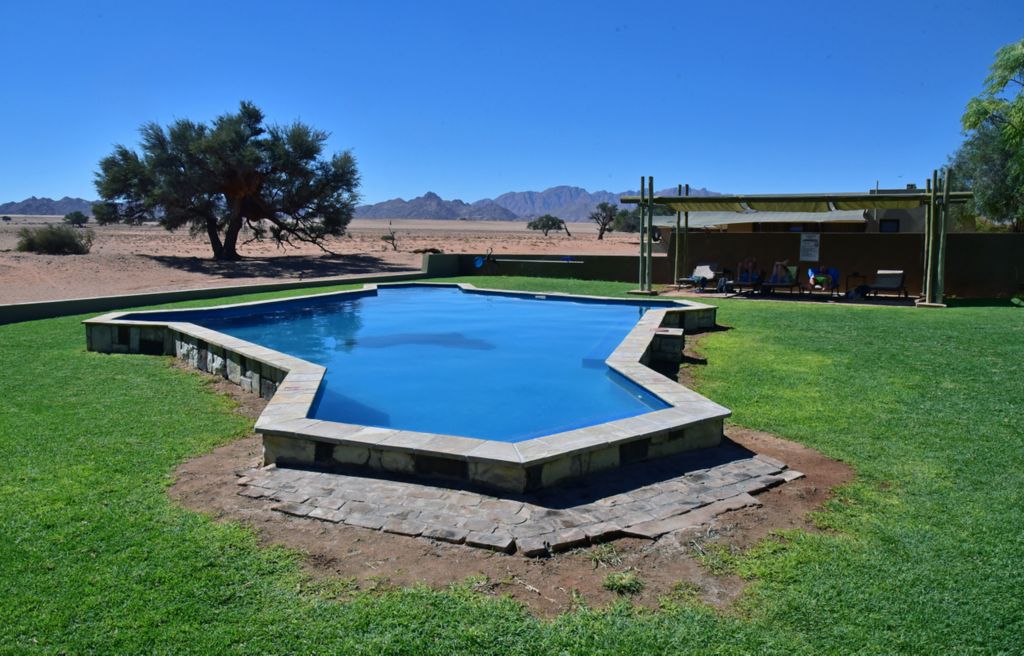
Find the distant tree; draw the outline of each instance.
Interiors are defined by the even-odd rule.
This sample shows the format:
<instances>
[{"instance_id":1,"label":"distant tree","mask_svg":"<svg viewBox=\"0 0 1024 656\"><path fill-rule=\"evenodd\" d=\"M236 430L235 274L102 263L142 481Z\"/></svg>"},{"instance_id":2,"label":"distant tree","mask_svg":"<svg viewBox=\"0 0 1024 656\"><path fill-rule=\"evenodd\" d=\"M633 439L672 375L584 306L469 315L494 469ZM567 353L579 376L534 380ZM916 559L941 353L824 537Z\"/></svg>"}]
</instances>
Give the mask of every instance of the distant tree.
<instances>
[{"instance_id":1,"label":"distant tree","mask_svg":"<svg viewBox=\"0 0 1024 656\"><path fill-rule=\"evenodd\" d=\"M984 92L979 96L970 100L962 119L966 140L953 159L954 183L960 175L974 192L973 209L991 221L1008 224L1014 232L1024 231L1024 40L1000 48L986 80Z\"/></svg>"},{"instance_id":2,"label":"distant tree","mask_svg":"<svg viewBox=\"0 0 1024 656\"><path fill-rule=\"evenodd\" d=\"M1 220L4 222L11 222L12 220L10 216L5 215L1 217L0 216L0 220Z\"/></svg>"},{"instance_id":3,"label":"distant tree","mask_svg":"<svg viewBox=\"0 0 1024 656\"><path fill-rule=\"evenodd\" d=\"M602 202L597 205L596 210L589 215L590 220L594 221L598 226L599 231L597 239L602 240L605 233L614 231L614 224L616 216L616 207L610 203Z\"/></svg>"},{"instance_id":4,"label":"distant tree","mask_svg":"<svg viewBox=\"0 0 1024 656\"><path fill-rule=\"evenodd\" d=\"M620 210L616 213L613 225L614 231L629 233L633 233L640 232L641 223L640 218L640 208L637 206L630 210ZM670 207L659 205L654 205L654 216L674 216L675 212Z\"/></svg>"},{"instance_id":5,"label":"distant tree","mask_svg":"<svg viewBox=\"0 0 1024 656\"><path fill-rule=\"evenodd\" d=\"M360 181L354 158L347 151L328 158L321 157L328 134L299 122L287 126L265 125L264 115L253 103L241 102L238 113L222 115L208 125L181 119L166 128L152 122L141 127L141 153L120 145L101 162L95 183L102 201L93 207L97 223L158 221L170 231L187 226L193 234L206 233L217 260L238 260L238 237L243 227L249 228L255 241L268 237L278 244L311 243L326 251L323 243L328 236L341 236L353 216Z\"/></svg>"},{"instance_id":6,"label":"distant tree","mask_svg":"<svg viewBox=\"0 0 1024 656\"><path fill-rule=\"evenodd\" d=\"M547 236L551 230L565 230L567 235L571 236L564 221L549 214L537 218L527 224L527 228L531 230L539 230L543 232L544 236Z\"/></svg>"},{"instance_id":7,"label":"distant tree","mask_svg":"<svg viewBox=\"0 0 1024 656\"><path fill-rule=\"evenodd\" d=\"M74 211L65 215L63 219L64 223L71 225L75 227L80 227L85 225L88 223L89 217L80 211Z\"/></svg>"},{"instance_id":8,"label":"distant tree","mask_svg":"<svg viewBox=\"0 0 1024 656\"><path fill-rule=\"evenodd\" d=\"M616 213L613 225L615 231L627 233L636 233L640 231L640 220L639 209L635 208L633 211L625 210L620 210Z\"/></svg>"}]
</instances>

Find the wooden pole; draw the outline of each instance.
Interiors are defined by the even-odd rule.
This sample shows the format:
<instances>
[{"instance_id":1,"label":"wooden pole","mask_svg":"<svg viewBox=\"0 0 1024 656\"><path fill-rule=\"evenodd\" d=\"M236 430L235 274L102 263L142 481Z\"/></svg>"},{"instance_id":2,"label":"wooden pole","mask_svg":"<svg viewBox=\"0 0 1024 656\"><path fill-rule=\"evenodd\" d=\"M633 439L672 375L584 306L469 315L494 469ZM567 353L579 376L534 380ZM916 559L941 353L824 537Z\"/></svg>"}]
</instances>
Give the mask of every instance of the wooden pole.
<instances>
[{"instance_id":1,"label":"wooden pole","mask_svg":"<svg viewBox=\"0 0 1024 656\"><path fill-rule=\"evenodd\" d=\"M674 261L674 282L676 289L679 289L680 269L680 256L681 252L680 247L680 232L681 212L677 211L674 235L675 254ZM677 195L682 195L682 184L677 185Z\"/></svg>"},{"instance_id":2,"label":"wooden pole","mask_svg":"<svg viewBox=\"0 0 1024 656\"><path fill-rule=\"evenodd\" d=\"M682 269L685 276L686 275L688 262L688 222L689 212L685 210L684 214L683 239L683 248ZM684 190L684 196L688 197L690 193L690 185L687 183Z\"/></svg>"},{"instance_id":3,"label":"wooden pole","mask_svg":"<svg viewBox=\"0 0 1024 656\"><path fill-rule=\"evenodd\" d=\"M648 210L647 257L646 280L647 286L645 291L653 291L652 281L653 239L653 222L654 208L653 203L654 189L653 176L648 176Z\"/></svg>"},{"instance_id":4,"label":"wooden pole","mask_svg":"<svg viewBox=\"0 0 1024 656\"><path fill-rule=\"evenodd\" d=\"M948 226L949 206L949 196L951 184L951 171L947 168L944 172L942 184L943 191L938 223L938 236L935 291L936 303L943 303L944 295L945 265L946 242Z\"/></svg>"},{"instance_id":5,"label":"wooden pole","mask_svg":"<svg viewBox=\"0 0 1024 656\"><path fill-rule=\"evenodd\" d=\"M921 260L921 297L924 301L928 302L928 252L930 248L929 243L932 237L932 219L931 206L925 205L925 237L922 245ZM925 181L925 191L931 193L932 189L932 180L929 179Z\"/></svg>"},{"instance_id":6,"label":"wooden pole","mask_svg":"<svg viewBox=\"0 0 1024 656\"><path fill-rule=\"evenodd\" d=\"M935 282L936 252L936 234L937 200L938 174L937 170L933 170L929 193L929 212L930 238L928 244L928 273L925 302L930 303L934 303Z\"/></svg>"},{"instance_id":7,"label":"wooden pole","mask_svg":"<svg viewBox=\"0 0 1024 656\"><path fill-rule=\"evenodd\" d=\"M645 196L644 183L644 177L640 176L640 202L638 205L640 222L639 227L640 242L639 261L639 288L641 291L645 289L644 284L645 265L644 258L644 249L645 245L644 238L644 217L645 207L644 200Z\"/></svg>"}]
</instances>

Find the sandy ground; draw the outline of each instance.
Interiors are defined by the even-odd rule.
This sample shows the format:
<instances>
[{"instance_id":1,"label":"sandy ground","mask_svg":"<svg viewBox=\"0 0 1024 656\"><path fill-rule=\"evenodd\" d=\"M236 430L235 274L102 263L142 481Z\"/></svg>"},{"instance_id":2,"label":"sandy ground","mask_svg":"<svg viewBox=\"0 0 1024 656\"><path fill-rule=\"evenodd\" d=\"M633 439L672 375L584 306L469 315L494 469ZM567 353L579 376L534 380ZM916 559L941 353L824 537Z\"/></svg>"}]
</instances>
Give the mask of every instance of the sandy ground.
<instances>
[{"instance_id":1,"label":"sandy ground","mask_svg":"<svg viewBox=\"0 0 1024 656\"><path fill-rule=\"evenodd\" d=\"M17 232L22 227L62 221L60 217L15 216L0 225L0 304L251 283L419 269L422 256L412 251L433 247L448 253L481 253L491 249L498 254L633 254L638 251L637 235L609 234L601 241L596 240L596 225L589 223L570 224L571 238L562 233L546 236L526 229L526 222L396 220L391 223L398 239L396 252L380 238L389 231L387 220L353 220L347 236L330 240L326 246L339 256L329 256L313 246L283 249L266 242L249 244L239 249L246 259L236 263L219 263L212 260L210 246L204 237L191 238L187 231L169 232L158 226L91 226L96 238L90 254L75 256L50 256L16 252Z\"/></svg>"}]
</instances>

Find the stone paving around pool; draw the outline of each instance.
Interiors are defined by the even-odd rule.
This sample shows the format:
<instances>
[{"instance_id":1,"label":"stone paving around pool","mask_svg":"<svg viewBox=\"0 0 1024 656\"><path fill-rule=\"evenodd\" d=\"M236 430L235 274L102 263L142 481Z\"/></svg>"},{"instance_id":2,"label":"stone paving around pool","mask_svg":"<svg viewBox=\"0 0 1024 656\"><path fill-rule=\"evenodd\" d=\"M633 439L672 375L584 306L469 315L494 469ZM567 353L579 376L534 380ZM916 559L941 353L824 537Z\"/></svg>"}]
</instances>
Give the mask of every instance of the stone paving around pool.
<instances>
[{"instance_id":1,"label":"stone paving around pool","mask_svg":"<svg viewBox=\"0 0 1024 656\"><path fill-rule=\"evenodd\" d=\"M771 457L755 454L727 440L717 447L623 467L576 484L510 497L429 485L422 482L282 468L273 465L249 472L238 481L243 496L271 501L273 509L287 514L414 537L425 538L528 556L538 556L625 536L655 539L670 532L703 525L720 513L760 503L751 495L804 476Z\"/></svg>"}]
</instances>

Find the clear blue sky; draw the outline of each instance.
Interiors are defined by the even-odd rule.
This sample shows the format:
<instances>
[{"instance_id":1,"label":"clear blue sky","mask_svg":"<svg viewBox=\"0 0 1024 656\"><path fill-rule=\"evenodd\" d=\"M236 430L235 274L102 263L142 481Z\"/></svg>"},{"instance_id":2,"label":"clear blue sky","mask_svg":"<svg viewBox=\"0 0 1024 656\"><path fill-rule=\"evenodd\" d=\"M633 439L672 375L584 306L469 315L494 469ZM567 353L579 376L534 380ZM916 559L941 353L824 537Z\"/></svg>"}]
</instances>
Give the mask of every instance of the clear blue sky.
<instances>
[{"instance_id":1,"label":"clear blue sky","mask_svg":"<svg viewBox=\"0 0 1024 656\"><path fill-rule=\"evenodd\" d=\"M967 100L978 93L997 48L1024 37L1024 2L644 2L310 2L11 2L0 3L0 202L32 196L94 196L93 171L115 143L135 144L140 123L185 118L208 120L250 98L275 122L304 121L331 132L331 150L352 149L360 165L365 202L416 196L429 190L464 201L562 184L617 191L635 187L640 174L654 175L659 188L682 182L730 193L845 191L920 182L960 143L959 117Z\"/></svg>"}]
</instances>

